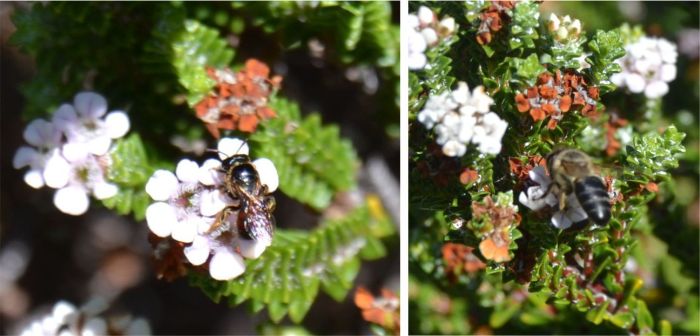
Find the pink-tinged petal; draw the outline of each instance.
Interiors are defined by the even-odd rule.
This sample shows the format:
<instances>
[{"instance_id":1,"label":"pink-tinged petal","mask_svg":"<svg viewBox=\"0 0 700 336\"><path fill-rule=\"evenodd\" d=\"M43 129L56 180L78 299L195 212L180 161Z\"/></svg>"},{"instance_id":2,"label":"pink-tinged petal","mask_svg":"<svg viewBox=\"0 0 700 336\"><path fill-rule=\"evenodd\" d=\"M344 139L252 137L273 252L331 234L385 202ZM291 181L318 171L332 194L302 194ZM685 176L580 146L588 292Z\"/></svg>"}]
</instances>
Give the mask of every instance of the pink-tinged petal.
<instances>
[{"instance_id":1,"label":"pink-tinged petal","mask_svg":"<svg viewBox=\"0 0 700 336\"><path fill-rule=\"evenodd\" d=\"M105 119L105 125L107 129L107 133L110 137L114 139L122 137L127 133L130 128L130 121L126 113L122 111L116 111L108 114Z\"/></svg>"},{"instance_id":2,"label":"pink-tinged petal","mask_svg":"<svg viewBox=\"0 0 700 336\"><path fill-rule=\"evenodd\" d=\"M209 186L219 185L223 183L224 174L220 171L221 167L221 161L214 159L207 159L202 165L199 169L198 176L198 181L204 185Z\"/></svg>"},{"instance_id":3,"label":"pink-tinged petal","mask_svg":"<svg viewBox=\"0 0 700 336\"><path fill-rule=\"evenodd\" d=\"M67 161L72 162L77 162L82 161L86 159L90 153L87 144L79 142L68 142L61 147L61 151L63 156Z\"/></svg>"},{"instance_id":4,"label":"pink-tinged petal","mask_svg":"<svg viewBox=\"0 0 700 336\"><path fill-rule=\"evenodd\" d=\"M45 182L49 187L58 189L64 187L68 182L73 172L72 167L58 152L56 149L46 163L43 173L43 177Z\"/></svg>"},{"instance_id":5,"label":"pink-tinged petal","mask_svg":"<svg viewBox=\"0 0 700 336\"><path fill-rule=\"evenodd\" d=\"M95 198L101 200L113 197L118 193L118 189L117 185L111 183L105 182L97 183L93 188L93 194Z\"/></svg>"},{"instance_id":6,"label":"pink-tinged petal","mask_svg":"<svg viewBox=\"0 0 700 336\"><path fill-rule=\"evenodd\" d=\"M26 146L21 146L17 151L13 159L13 166L16 170L32 164L40 155L34 148Z\"/></svg>"},{"instance_id":7,"label":"pink-tinged petal","mask_svg":"<svg viewBox=\"0 0 700 336\"><path fill-rule=\"evenodd\" d=\"M266 158L260 158L253 161L253 165L254 165L259 174L261 184L266 185L269 193L273 192L278 188L279 184L279 178L278 173L274 164L272 161Z\"/></svg>"},{"instance_id":8,"label":"pink-tinged petal","mask_svg":"<svg viewBox=\"0 0 700 336\"><path fill-rule=\"evenodd\" d=\"M149 179L145 187L146 192L156 201L164 201L169 199L176 191L179 183L176 177L172 172L165 170L156 170Z\"/></svg>"},{"instance_id":9,"label":"pink-tinged petal","mask_svg":"<svg viewBox=\"0 0 700 336\"><path fill-rule=\"evenodd\" d=\"M73 106L69 104L62 104L59 108L54 114L52 118L53 124L60 130L65 131L73 128L77 125L78 121L77 114Z\"/></svg>"},{"instance_id":10,"label":"pink-tinged petal","mask_svg":"<svg viewBox=\"0 0 700 336\"><path fill-rule=\"evenodd\" d=\"M240 139L236 138L222 138L219 142L217 148L220 153L219 154L220 159L223 160L227 158L236 154L240 154L249 155L249 148L247 143Z\"/></svg>"},{"instance_id":11,"label":"pink-tinged petal","mask_svg":"<svg viewBox=\"0 0 700 336\"><path fill-rule=\"evenodd\" d=\"M232 200L218 189L212 190L204 190L201 197L200 202L200 211L203 216L211 217L216 215L225 208L228 204L232 203Z\"/></svg>"},{"instance_id":12,"label":"pink-tinged petal","mask_svg":"<svg viewBox=\"0 0 700 336\"><path fill-rule=\"evenodd\" d=\"M675 79L677 74L677 69L675 65L676 64L664 64L661 68L660 75L661 79L666 82L669 82Z\"/></svg>"},{"instance_id":13,"label":"pink-tinged petal","mask_svg":"<svg viewBox=\"0 0 700 336\"><path fill-rule=\"evenodd\" d=\"M149 206L146 211L146 218L149 229L155 234L160 237L166 237L171 234L174 224L177 223L177 218L174 209L166 203L161 202L157 202L150 205Z\"/></svg>"},{"instance_id":14,"label":"pink-tinged petal","mask_svg":"<svg viewBox=\"0 0 700 336\"><path fill-rule=\"evenodd\" d=\"M566 216L564 211L558 211L552 216L551 221L551 222L556 228L564 230L568 228L572 225L572 221L567 217Z\"/></svg>"},{"instance_id":15,"label":"pink-tinged petal","mask_svg":"<svg viewBox=\"0 0 700 336\"><path fill-rule=\"evenodd\" d=\"M181 242L188 243L193 241L197 233L197 229L201 220L196 217L192 216L187 218L184 220L177 222L173 225L172 238Z\"/></svg>"},{"instance_id":16,"label":"pink-tinged petal","mask_svg":"<svg viewBox=\"0 0 700 336\"><path fill-rule=\"evenodd\" d=\"M625 84L631 92L636 93L640 93L645 90L644 89L646 85L646 80L640 75L636 73L629 73L625 78Z\"/></svg>"},{"instance_id":17,"label":"pink-tinged petal","mask_svg":"<svg viewBox=\"0 0 700 336\"><path fill-rule=\"evenodd\" d=\"M241 255L246 258L253 259L257 259L265 250L269 245L269 243L261 241L250 240L246 239L239 239L239 246Z\"/></svg>"},{"instance_id":18,"label":"pink-tinged petal","mask_svg":"<svg viewBox=\"0 0 700 336\"><path fill-rule=\"evenodd\" d=\"M183 159L177 164L176 171L176 175L179 180L183 182L194 183L198 181L199 167L196 162L187 159Z\"/></svg>"},{"instance_id":19,"label":"pink-tinged petal","mask_svg":"<svg viewBox=\"0 0 700 336\"><path fill-rule=\"evenodd\" d=\"M24 176L24 181L30 186L36 189L38 189L44 186L45 185L43 177L41 170L37 169L34 169L27 171Z\"/></svg>"},{"instance_id":20,"label":"pink-tinged petal","mask_svg":"<svg viewBox=\"0 0 700 336\"><path fill-rule=\"evenodd\" d=\"M185 256L192 265L197 266L201 265L206 262L209 256L210 252L210 248L209 241L206 237L202 236L195 236L190 246L184 248L184 252Z\"/></svg>"},{"instance_id":21,"label":"pink-tinged petal","mask_svg":"<svg viewBox=\"0 0 700 336\"><path fill-rule=\"evenodd\" d=\"M102 116L106 113L107 109L107 102L103 96L93 92L81 92L76 95L74 99L74 106L77 111L81 116L86 117L92 119L96 119Z\"/></svg>"},{"instance_id":22,"label":"pink-tinged petal","mask_svg":"<svg viewBox=\"0 0 700 336\"><path fill-rule=\"evenodd\" d=\"M24 139L30 144L37 147L45 147L50 148L58 146L60 139L60 133L55 128L53 124L43 119L35 119L26 127L23 133Z\"/></svg>"},{"instance_id":23,"label":"pink-tinged petal","mask_svg":"<svg viewBox=\"0 0 700 336\"><path fill-rule=\"evenodd\" d=\"M76 216L84 214L89 209L89 199L85 189L80 186L69 186L59 189L54 195L54 204L59 210L67 214Z\"/></svg>"},{"instance_id":24,"label":"pink-tinged petal","mask_svg":"<svg viewBox=\"0 0 700 336\"><path fill-rule=\"evenodd\" d=\"M217 250L211 260L209 266L209 271L212 278L222 281L234 279L245 272L245 264L243 258L239 255L228 249L222 249Z\"/></svg>"},{"instance_id":25,"label":"pink-tinged petal","mask_svg":"<svg viewBox=\"0 0 700 336\"><path fill-rule=\"evenodd\" d=\"M106 135L101 135L90 139L87 143L87 147L89 152L94 155L101 156L107 153L111 144L111 138Z\"/></svg>"}]
</instances>

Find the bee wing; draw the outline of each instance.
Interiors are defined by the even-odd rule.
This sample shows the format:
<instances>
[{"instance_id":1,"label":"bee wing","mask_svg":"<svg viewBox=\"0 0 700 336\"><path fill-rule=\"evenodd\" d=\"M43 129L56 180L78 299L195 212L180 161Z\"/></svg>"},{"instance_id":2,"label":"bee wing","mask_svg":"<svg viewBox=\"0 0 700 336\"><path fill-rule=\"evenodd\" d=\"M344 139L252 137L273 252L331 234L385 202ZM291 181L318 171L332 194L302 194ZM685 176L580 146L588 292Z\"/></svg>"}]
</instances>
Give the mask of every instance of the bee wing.
<instances>
[{"instance_id":1,"label":"bee wing","mask_svg":"<svg viewBox=\"0 0 700 336\"><path fill-rule=\"evenodd\" d=\"M262 242L271 243L274 232L274 226L275 222L273 217L260 202L253 202L247 210L247 214L244 223L244 227L247 234L254 240Z\"/></svg>"}]
</instances>

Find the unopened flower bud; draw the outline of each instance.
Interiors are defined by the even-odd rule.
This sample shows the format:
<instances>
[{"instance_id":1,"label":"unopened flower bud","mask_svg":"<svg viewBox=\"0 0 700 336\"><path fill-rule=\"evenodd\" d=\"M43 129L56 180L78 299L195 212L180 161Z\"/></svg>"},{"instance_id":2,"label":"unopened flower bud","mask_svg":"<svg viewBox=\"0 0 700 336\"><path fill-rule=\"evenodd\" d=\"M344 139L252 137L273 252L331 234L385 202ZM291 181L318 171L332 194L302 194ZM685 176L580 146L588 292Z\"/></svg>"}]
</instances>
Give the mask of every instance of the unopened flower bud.
<instances>
[{"instance_id":1,"label":"unopened flower bud","mask_svg":"<svg viewBox=\"0 0 700 336\"><path fill-rule=\"evenodd\" d=\"M569 32L572 36L577 37L581 32L581 22L577 19L573 21L573 22L568 28Z\"/></svg>"},{"instance_id":2,"label":"unopened flower bud","mask_svg":"<svg viewBox=\"0 0 700 336\"><path fill-rule=\"evenodd\" d=\"M553 13L551 13L548 22L548 30L551 32L557 31L559 29L560 25L560 21L558 17Z\"/></svg>"},{"instance_id":3,"label":"unopened flower bud","mask_svg":"<svg viewBox=\"0 0 700 336\"><path fill-rule=\"evenodd\" d=\"M444 36L449 35L453 33L455 29L455 21L452 17L447 17L440 21L439 27L439 31L440 35Z\"/></svg>"}]
</instances>

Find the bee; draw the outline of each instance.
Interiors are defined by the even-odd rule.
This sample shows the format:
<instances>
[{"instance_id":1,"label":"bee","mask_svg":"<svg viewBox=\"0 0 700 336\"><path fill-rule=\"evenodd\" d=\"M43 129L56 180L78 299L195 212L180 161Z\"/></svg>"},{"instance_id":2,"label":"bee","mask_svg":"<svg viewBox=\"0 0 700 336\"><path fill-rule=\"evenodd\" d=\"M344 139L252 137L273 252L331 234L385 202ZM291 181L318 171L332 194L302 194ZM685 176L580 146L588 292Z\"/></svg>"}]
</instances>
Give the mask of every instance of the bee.
<instances>
[{"instance_id":1,"label":"bee","mask_svg":"<svg viewBox=\"0 0 700 336\"><path fill-rule=\"evenodd\" d=\"M269 194L267 186L261 184L259 175L249 156L244 154L235 154L222 160L222 170L225 175L224 187L227 194L234 200L238 200L237 204L228 206L219 213L210 232L220 226L232 215L237 212L235 220L236 227L240 236L246 239L270 243L274 232L275 221L272 214L276 205L274 197Z\"/></svg>"},{"instance_id":2,"label":"bee","mask_svg":"<svg viewBox=\"0 0 700 336\"><path fill-rule=\"evenodd\" d=\"M559 204L559 210L565 209L568 195L573 193L590 220L598 225L605 225L610 220L611 214L610 200L602 179L595 175L592 161L588 155L579 150L567 148L554 149L546 158L547 165L552 181L545 195L551 192L558 196ZM578 227L586 222L576 223Z\"/></svg>"}]
</instances>

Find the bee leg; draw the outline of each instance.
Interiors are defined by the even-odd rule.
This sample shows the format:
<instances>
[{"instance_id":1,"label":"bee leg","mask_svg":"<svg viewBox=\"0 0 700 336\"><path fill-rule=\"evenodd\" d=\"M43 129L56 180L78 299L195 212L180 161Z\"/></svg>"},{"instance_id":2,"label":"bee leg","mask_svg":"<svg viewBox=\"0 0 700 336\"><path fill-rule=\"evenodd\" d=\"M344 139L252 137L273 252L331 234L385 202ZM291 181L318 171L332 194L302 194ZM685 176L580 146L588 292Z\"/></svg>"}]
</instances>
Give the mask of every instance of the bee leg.
<instances>
[{"instance_id":1,"label":"bee leg","mask_svg":"<svg viewBox=\"0 0 700 336\"><path fill-rule=\"evenodd\" d=\"M266 197L263 200L267 210L271 212L275 210L276 206L276 201L274 197L270 196Z\"/></svg>"},{"instance_id":2,"label":"bee leg","mask_svg":"<svg viewBox=\"0 0 700 336\"><path fill-rule=\"evenodd\" d=\"M209 234L213 232L222 226L224 222L228 219L229 215L234 211L238 210L238 208L234 206L228 206L218 213L213 224L212 225L206 233Z\"/></svg>"},{"instance_id":3,"label":"bee leg","mask_svg":"<svg viewBox=\"0 0 700 336\"><path fill-rule=\"evenodd\" d=\"M567 195L564 193L560 193L559 196L559 210L564 210L566 205L566 201Z\"/></svg>"}]
</instances>

